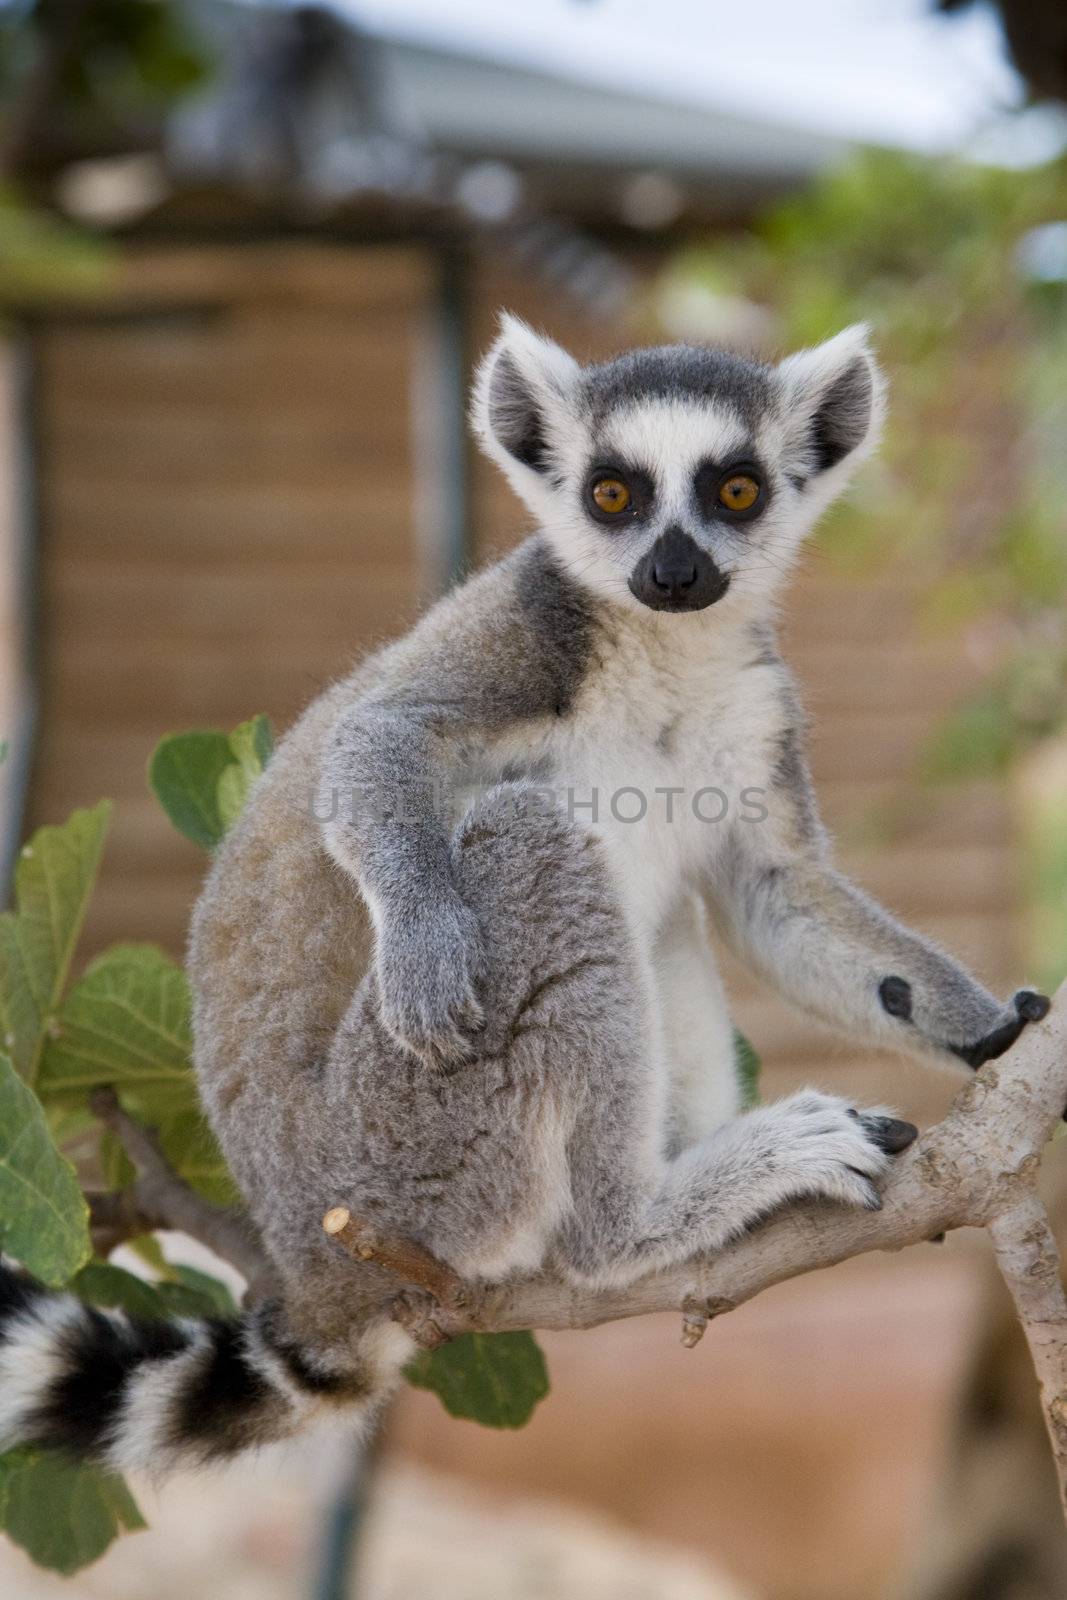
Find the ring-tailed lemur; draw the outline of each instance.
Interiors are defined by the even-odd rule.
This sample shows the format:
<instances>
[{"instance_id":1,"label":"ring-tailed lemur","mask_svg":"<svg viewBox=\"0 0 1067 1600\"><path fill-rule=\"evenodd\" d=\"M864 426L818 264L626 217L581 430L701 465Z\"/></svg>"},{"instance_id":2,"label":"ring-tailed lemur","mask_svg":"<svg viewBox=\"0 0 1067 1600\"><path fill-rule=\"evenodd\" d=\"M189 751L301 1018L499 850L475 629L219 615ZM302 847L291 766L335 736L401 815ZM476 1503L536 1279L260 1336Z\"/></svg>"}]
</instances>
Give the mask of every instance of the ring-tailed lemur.
<instances>
[{"instance_id":1,"label":"ring-tailed lemur","mask_svg":"<svg viewBox=\"0 0 1067 1600\"><path fill-rule=\"evenodd\" d=\"M861 329L771 367L704 348L650 349L584 368L557 346L508 318L478 377L473 414L481 442L537 516L538 532L512 554L444 599L412 631L321 696L284 740L218 855L194 917L190 950L198 1076L212 1122L278 1272L278 1298L234 1324L142 1324L50 1295L10 1273L0 1286L0 1443L32 1439L123 1467L167 1468L289 1433L326 1403L372 1410L414 1348L388 1314L397 1281L377 1266L349 1261L321 1231L323 1210L336 1204L425 1246L466 1276L490 1280L548 1264L579 1279L624 1284L651 1268L717 1249L781 1204L806 1196L873 1207L888 1157L915 1137L912 1126L812 1089L739 1116L733 1036L705 922L795 1003L868 1042L972 1067L1006 1049L1048 1002L1026 990L1004 1007L946 954L895 921L833 868L805 763L798 695L774 644L777 594L801 540L873 442L883 388Z\"/></svg>"}]
</instances>

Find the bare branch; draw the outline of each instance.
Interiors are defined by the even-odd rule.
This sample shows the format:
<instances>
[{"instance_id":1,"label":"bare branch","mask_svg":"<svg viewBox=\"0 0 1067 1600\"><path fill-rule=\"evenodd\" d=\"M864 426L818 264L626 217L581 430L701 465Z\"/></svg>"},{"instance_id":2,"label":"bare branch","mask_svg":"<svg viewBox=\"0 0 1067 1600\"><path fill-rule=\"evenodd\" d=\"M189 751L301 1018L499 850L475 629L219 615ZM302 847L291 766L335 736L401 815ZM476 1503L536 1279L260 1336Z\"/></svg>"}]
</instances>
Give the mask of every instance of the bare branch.
<instances>
[{"instance_id":1,"label":"bare branch","mask_svg":"<svg viewBox=\"0 0 1067 1600\"><path fill-rule=\"evenodd\" d=\"M248 1218L242 1212L213 1206L181 1180L167 1162L153 1133L124 1112L113 1089L96 1090L90 1099L93 1112L117 1135L138 1176L129 1197L93 1196L91 1218L94 1234L99 1228L101 1245L109 1240L111 1249L123 1239L159 1227L189 1234L235 1267L248 1281L250 1295L258 1299L273 1283L273 1270Z\"/></svg>"},{"instance_id":2,"label":"bare branch","mask_svg":"<svg viewBox=\"0 0 1067 1600\"><path fill-rule=\"evenodd\" d=\"M367 1220L353 1217L345 1207L335 1207L323 1219L323 1229L357 1259L375 1262L396 1274L400 1280L427 1292L441 1305L461 1310L468 1304L468 1288L456 1272L416 1242L386 1235Z\"/></svg>"},{"instance_id":3,"label":"bare branch","mask_svg":"<svg viewBox=\"0 0 1067 1600\"><path fill-rule=\"evenodd\" d=\"M730 1310L774 1284L872 1250L898 1250L964 1226L988 1226L1027 1335L1041 1381L1047 1420L1067 1507L1067 1301L1059 1279L1059 1260L1036 1184L1041 1155L1067 1104L1067 983L1046 1021L1031 1026L1007 1055L985 1066L957 1097L947 1115L894 1162L879 1212L849 1210L814 1202L787 1208L710 1259L650 1273L628 1288L590 1288L548 1272L495 1285L467 1285L457 1294L452 1270L429 1256L443 1293L435 1295L421 1246L374 1231L370 1243L361 1225L337 1208L332 1231L358 1241L352 1252L395 1271L399 1282L416 1285L421 1294L399 1296L393 1315L427 1344L468 1331L587 1328L610 1320L674 1310L683 1316L683 1343L695 1346L710 1318Z\"/></svg>"},{"instance_id":4,"label":"bare branch","mask_svg":"<svg viewBox=\"0 0 1067 1600\"><path fill-rule=\"evenodd\" d=\"M1062 1280L1060 1256L1043 1203L1032 1188L1009 1210L991 1220L989 1226L998 1264L1010 1291L1029 1346L1041 1391L1042 1405L1058 1475L1062 1503L1067 1517L1067 1301Z\"/></svg>"}]
</instances>

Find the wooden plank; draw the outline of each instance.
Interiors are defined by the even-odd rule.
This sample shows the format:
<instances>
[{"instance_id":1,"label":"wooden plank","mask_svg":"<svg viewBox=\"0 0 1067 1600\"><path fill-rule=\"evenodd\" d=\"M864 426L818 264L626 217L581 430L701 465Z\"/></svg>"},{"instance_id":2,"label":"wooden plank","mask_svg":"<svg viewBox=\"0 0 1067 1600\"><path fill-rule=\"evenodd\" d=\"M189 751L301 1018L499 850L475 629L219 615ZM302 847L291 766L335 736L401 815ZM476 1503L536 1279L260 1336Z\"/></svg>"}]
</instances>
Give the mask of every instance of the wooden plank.
<instances>
[{"instance_id":1,"label":"wooden plank","mask_svg":"<svg viewBox=\"0 0 1067 1600\"><path fill-rule=\"evenodd\" d=\"M127 245L120 260L121 275L109 298L116 301L197 303L208 297L270 308L301 308L311 305L333 309L358 311L373 317L395 306L421 301L428 291L434 268L424 250L408 247L347 247L270 241L233 247Z\"/></svg>"}]
</instances>

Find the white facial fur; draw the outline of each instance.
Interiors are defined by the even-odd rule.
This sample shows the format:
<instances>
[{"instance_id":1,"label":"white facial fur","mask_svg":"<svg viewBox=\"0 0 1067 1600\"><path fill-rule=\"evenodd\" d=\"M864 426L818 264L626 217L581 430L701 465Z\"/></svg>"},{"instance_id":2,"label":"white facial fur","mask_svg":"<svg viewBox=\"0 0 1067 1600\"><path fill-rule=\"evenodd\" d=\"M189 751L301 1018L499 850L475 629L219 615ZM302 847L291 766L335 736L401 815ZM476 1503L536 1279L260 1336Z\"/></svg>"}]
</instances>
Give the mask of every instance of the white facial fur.
<instances>
[{"instance_id":1,"label":"white facial fur","mask_svg":"<svg viewBox=\"0 0 1067 1600\"><path fill-rule=\"evenodd\" d=\"M667 528L679 527L730 577L730 588L718 606L751 611L772 603L805 536L876 442L883 409L883 384L862 326L851 327L819 347L793 355L774 368L751 364L752 392L738 399L715 388L715 358L710 356L707 389L661 381L675 352L648 352L649 364L656 363L660 382L642 383L642 351L630 360L631 393L616 381L607 404L598 399L598 374L610 369L583 369L559 346L506 315L500 336L481 366L475 389L473 419L480 442L533 512L564 567L587 589L618 604L675 622L679 613L651 613L627 586L633 569ZM709 514L698 506L693 490L694 471L709 460L727 470L743 462L759 464L767 498L761 514L747 521ZM587 510L586 494L590 468L616 466L644 471L655 485L649 514L606 526ZM680 347L676 352L681 372L692 353ZM820 462L820 437L832 464Z\"/></svg>"}]
</instances>

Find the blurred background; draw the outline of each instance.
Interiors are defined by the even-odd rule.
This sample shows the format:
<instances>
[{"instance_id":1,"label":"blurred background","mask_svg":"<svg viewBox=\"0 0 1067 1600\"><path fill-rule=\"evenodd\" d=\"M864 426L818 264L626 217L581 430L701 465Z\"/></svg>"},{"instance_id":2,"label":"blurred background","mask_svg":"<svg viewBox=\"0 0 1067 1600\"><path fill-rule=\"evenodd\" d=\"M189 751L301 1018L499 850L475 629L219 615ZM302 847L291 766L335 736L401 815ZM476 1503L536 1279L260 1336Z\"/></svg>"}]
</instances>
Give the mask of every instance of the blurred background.
<instances>
[{"instance_id":1,"label":"blurred background","mask_svg":"<svg viewBox=\"0 0 1067 1600\"><path fill-rule=\"evenodd\" d=\"M523 535L523 513L467 444L468 372L506 305L588 358L640 341L703 339L773 355L867 317L891 378L893 411L885 448L810 547L787 609L786 644L813 713L815 778L846 867L902 916L941 939L998 991L1061 979L1067 965L1067 15L1063 1L726 0L339 0L330 7L163 0L0 0L0 731L7 736L0 823L5 868L29 828L108 795L118 808L82 955L117 939L152 939L179 956L204 858L170 829L145 787L145 760L162 733L269 714L279 729L355 656L404 629L433 594ZM36 1596L523 1600L1063 1600L1067 1547L1026 1359L978 1239L952 1240L786 1285L716 1324L694 1353L661 1318L545 1340L554 1388L525 1431L496 1434L447 1417L432 1394L404 1390L357 1485L350 1440L332 1434L208 1479L138 1489L151 1526L66 1585L0 1546L0 1593ZM954 1082L843 1046L728 969L739 1021L763 1056L765 1097L812 1080L932 1121L948 1105ZM1067 1179L1059 1150L1048 1164L1052 1202L1067 1229Z\"/></svg>"}]
</instances>

